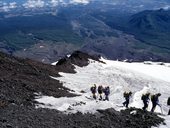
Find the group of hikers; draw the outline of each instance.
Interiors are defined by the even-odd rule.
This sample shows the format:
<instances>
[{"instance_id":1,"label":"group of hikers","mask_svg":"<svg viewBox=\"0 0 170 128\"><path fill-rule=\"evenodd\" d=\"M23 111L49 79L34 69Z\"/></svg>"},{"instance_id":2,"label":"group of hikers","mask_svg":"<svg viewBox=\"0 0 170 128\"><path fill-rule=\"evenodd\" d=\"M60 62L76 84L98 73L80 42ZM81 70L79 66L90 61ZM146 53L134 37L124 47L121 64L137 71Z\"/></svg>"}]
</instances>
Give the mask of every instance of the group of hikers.
<instances>
[{"instance_id":1,"label":"group of hikers","mask_svg":"<svg viewBox=\"0 0 170 128\"><path fill-rule=\"evenodd\" d=\"M151 112L155 112L154 111L157 105L161 107L161 105L159 103L159 98L161 95L162 94L158 93L154 95L151 95L151 97L152 107ZM145 93L147 94L143 94L141 98L141 100L142 100L144 105L143 110L145 110L149 107L148 106L150 99L150 93Z\"/></svg>"},{"instance_id":2,"label":"group of hikers","mask_svg":"<svg viewBox=\"0 0 170 128\"><path fill-rule=\"evenodd\" d=\"M97 90L99 95L99 100L106 100L109 101L109 98L110 90L109 86L108 86L104 88L102 85L98 86L98 89L95 83L91 88L90 91L91 89L92 94L94 99L97 99L96 92L97 94ZM103 99L102 94L104 93L105 94L105 98Z\"/></svg>"},{"instance_id":3,"label":"group of hikers","mask_svg":"<svg viewBox=\"0 0 170 128\"><path fill-rule=\"evenodd\" d=\"M156 108L157 105L161 107L161 105L159 103L159 98L161 95L162 94L158 93L151 95L150 93L146 93L141 96L141 100L143 101L143 105L144 105L142 109L145 111L148 109L149 102L151 101L152 103L152 107L151 112L154 112ZM110 90L109 86L105 87L104 87L101 85L98 86L98 89L95 83L91 88L90 90L91 90L93 97L96 101L97 97L96 95L97 91L99 95L99 100L104 100L105 102L105 100L109 101L109 98ZM123 101L123 107L124 105L127 109L130 101L131 95L132 97L132 92L130 91L128 92L124 92L123 95L125 99L124 103ZM167 105L169 105L170 107L170 98L169 96L167 103ZM104 92L105 98L103 99L102 95ZM169 109L168 115L170 115L170 111Z\"/></svg>"}]
</instances>

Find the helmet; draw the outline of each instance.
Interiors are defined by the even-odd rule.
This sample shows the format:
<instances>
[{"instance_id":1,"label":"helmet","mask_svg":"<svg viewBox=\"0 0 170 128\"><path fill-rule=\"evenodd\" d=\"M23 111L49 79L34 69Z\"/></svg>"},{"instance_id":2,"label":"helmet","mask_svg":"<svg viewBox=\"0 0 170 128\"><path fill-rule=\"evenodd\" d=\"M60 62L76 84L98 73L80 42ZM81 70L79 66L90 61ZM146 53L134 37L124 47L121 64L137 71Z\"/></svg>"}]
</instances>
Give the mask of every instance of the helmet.
<instances>
[{"instance_id":1,"label":"helmet","mask_svg":"<svg viewBox=\"0 0 170 128\"><path fill-rule=\"evenodd\" d=\"M156 94L159 96L161 96L161 93Z\"/></svg>"}]
</instances>

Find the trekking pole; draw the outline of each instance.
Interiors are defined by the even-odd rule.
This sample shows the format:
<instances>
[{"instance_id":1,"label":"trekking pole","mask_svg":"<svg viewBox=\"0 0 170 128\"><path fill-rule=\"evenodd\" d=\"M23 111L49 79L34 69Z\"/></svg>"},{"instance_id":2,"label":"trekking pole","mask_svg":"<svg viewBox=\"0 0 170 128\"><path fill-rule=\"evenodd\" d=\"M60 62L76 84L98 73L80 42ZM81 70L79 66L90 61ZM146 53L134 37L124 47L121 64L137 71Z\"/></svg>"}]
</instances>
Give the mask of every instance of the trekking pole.
<instances>
[{"instance_id":1,"label":"trekking pole","mask_svg":"<svg viewBox=\"0 0 170 128\"><path fill-rule=\"evenodd\" d=\"M163 110L161 105L159 103L160 110L161 108L161 112L163 115Z\"/></svg>"},{"instance_id":2,"label":"trekking pole","mask_svg":"<svg viewBox=\"0 0 170 128\"><path fill-rule=\"evenodd\" d=\"M163 105L164 108L169 109L169 107L165 105Z\"/></svg>"}]
</instances>

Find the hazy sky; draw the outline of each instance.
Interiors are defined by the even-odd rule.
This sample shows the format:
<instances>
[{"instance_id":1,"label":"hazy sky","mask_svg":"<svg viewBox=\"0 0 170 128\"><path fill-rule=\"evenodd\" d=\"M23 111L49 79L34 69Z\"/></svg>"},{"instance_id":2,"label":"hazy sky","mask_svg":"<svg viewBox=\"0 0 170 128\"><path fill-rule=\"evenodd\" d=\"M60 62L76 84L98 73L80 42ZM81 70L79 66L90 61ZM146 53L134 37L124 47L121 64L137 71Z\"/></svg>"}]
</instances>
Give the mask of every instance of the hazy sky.
<instances>
[{"instance_id":1,"label":"hazy sky","mask_svg":"<svg viewBox=\"0 0 170 128\"><path fill-rule=\"evenodd\" d=\"M86 5L90 3L91 2L98 2L106 4L112 4L114 6L123 5L130 8L130 7L135 8L148 8L150 7L151 9L158 8L162 8L169 9L170 7L170 0L0 0L0 12L5 11L9 11L14 9L18 7L29 8L35 8L50 7L57 7L59 5L65 5L65 6L69 4L73 4L77 5L78 4L82 4Z\"/></svg>"}]
</instances>

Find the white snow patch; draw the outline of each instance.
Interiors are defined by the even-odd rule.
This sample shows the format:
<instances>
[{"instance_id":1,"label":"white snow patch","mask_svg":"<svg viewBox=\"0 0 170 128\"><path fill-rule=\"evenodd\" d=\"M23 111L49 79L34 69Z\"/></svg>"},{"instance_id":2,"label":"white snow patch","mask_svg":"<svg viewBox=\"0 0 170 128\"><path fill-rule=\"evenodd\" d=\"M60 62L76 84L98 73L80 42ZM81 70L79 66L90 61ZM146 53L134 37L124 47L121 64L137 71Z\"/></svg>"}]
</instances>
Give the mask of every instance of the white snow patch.
<instances>
[{"instance_id":1,"label":"white snow patch","mask_svg":"<svg viewBox=\"0 0 170 128\"><path fill-rule=\"evenodd\" d=\"M61 111L74 113L78 111L85 113L89 112L94 113L98 109L102 109L113 108L117 110L126 109L123 107L121 107L124 100L123 95L123 91L132 91L133 93L130 103L130 107L142 108L143 104L141 98L142 94L148 92L152 94L160 92L162 94L160 98L160 104L162 104L163 114L168 113L168 108L166 105L170 90L170 78L169 80L170 72L170 68L164 65L156 65L158 64L151 65L147 65L143 63L129 63L125 62L113 61L102 59L106 64L100 63L91 60L89 65L85 67L80 67L76 66L76 74L62 73L61 71L60 75L63 76L57 78L53 77L51 78L58 80L63 83L64 86L73 90L75 94L81 95L76 97L71 98L65 97L57 98L45 96L40 97L35 100L45 105L37 105L37 107L43 107L52 109L56 109ZM96 101L91 98L90 88L93 84L106 86L110 86L111 92L109 97L110 101ZM156 107L156 112L161 112L160 107ZM151 102L148 109L150 112L151 106ZM168 125L168 117L165 117ZM86 93L79 93L83 90Z\"/></svg>"},{"instance_id":2,"label":"white snow patch","mask_svg":"<svg viewBox=\"0 0 170 128\"><path fill-rule=\"evenodd\" d=\"M47 96L37 97L39 98L35 100L41 103L45 104L45 106L43 105L37 105L37 107L41 107L45 108L56 109L60 111L67 112L65 111L75 113L79 111L80 112L85 113L89 112L89 107L91 113L95 113L96 112L96 108L105 109L112 107L114 105L110 102L108 102L96 101L92 99L88 99L85 97L87 97L85 94L84 96L68 98L69 97L56 98Z\"/></svg>"},{"instance_id":3,"label":"white snow patch","mask_svg":"<svg viewBox=\"0 0 170 128\"><path fill-rule=\"evenodd\" d=\"M39 46L39 48L44 48L43 44L42 46Z\"/></svg>"},{"instance_id":4,"label":"white snow patch","mask_svg":"<svg viewBox=\"0 0 170 128\"><path fill-rule=\"evenodd\" d=\"M54 66L58 63L58 61L54 62L50 64Z\"/></svg>"},{"instance_id":5,"label":"white snow patch","mask_svg":"<svg viewBox=\"0 0 170 128\"><path fill-rule=\"evenodd\" d=\"M136 115L137 113L137 111L135 110L129 113L132 115Z\"/></svg>"},{"instance_id":6,"label":"white snow patch","mask_svg":"<svg viewBox=\"0 0 170 128\"><path fill-rule=\"evenodd\" d=\"M67 55L68 59L71 55L69 54Z\"/></svg>"},{"instance_id":7,"label":"white snow patch","mask_svg":"<svg viewBox=\"0 0 170 128\"><path fill-rule=\"evenodd\" d=\"M117 61L113 61L102 59L100 59L110 65L116 66L117 67L126 69L137 72L142 73L145 75L147 75L153 77L157 79L163 80L169 82L170 82L170 77L169 79L170 72L170 68L162 65L148 65L141 63L129 63Z\"/></svg>"},{"instance_id":8,"label":"white snow patch","mask_svg":"<svg viewBox=\"0 0 170 128\"><path fill-rule=\"evenodd\" d=\"M45 59L42 59L42 62L45 62Z\"/></svg>"}]
</instances>

